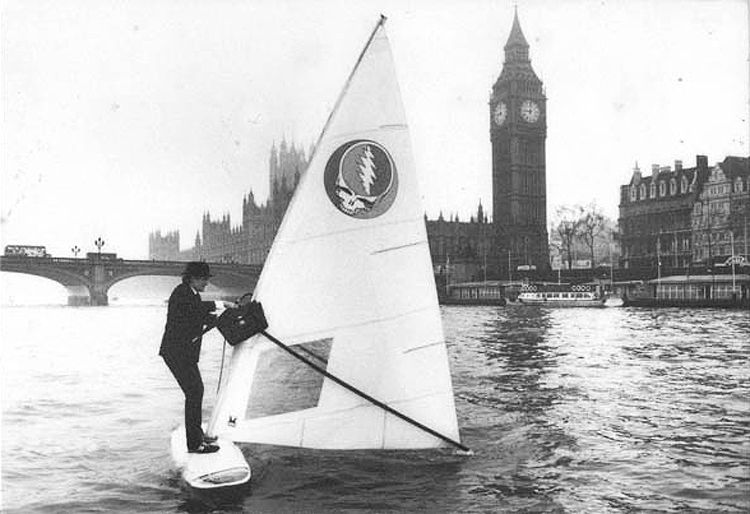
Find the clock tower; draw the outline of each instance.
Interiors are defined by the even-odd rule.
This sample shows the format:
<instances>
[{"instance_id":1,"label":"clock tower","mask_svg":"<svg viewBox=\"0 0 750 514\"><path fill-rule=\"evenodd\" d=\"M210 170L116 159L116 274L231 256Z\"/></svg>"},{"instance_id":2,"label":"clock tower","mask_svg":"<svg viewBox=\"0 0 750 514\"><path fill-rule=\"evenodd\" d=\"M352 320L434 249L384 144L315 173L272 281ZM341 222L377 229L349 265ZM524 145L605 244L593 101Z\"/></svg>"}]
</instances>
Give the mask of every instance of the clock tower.
<instances>
[{"instance_id":1,"label":"clock tower","mask_svg":"<svg viewBox=\"0 0 750 514\"><path fill-rule=\"evenodd\" d=\"M498 240L498 257L502 270L510 265L512 276L521 265L534 265L539 272L548 269L549 263L546 202L545 140L546 136L546 100L542 83L533 70L529 58L529 46L523 34L516 11L509 38L504 48L505 60L499 77L493 86L489 102L490 114L490 136L492 149L493 191L493 222Z\"/></svg>"}]
</instances>

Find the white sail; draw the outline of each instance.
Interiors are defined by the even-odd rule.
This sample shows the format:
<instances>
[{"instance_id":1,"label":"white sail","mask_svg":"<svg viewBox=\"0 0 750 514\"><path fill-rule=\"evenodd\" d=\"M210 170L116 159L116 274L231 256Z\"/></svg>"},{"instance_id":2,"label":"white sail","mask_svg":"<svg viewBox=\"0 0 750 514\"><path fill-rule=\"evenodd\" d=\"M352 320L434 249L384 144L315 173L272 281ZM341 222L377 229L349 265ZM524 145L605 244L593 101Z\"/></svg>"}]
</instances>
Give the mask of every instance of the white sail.
<instances>
[{"instance_id":1,"label":"white sail","mask_svg":"<svg viewBox=\"0 0 750 514\"><path fill-rule=\"evenodd\" d=\"M287 211L262 272L254 296L262 303L269 323L268 332L356 388L451 439L459 439L451 379L406 118L400 96L390 46L381 20L368 42L322 134L310 164ZM215 406L209 430L235 441L329 449L424 448L444 446L446 442L371 403L284 354L261 334L233 348L228 376Z\"/></svg>"}]
</instances>

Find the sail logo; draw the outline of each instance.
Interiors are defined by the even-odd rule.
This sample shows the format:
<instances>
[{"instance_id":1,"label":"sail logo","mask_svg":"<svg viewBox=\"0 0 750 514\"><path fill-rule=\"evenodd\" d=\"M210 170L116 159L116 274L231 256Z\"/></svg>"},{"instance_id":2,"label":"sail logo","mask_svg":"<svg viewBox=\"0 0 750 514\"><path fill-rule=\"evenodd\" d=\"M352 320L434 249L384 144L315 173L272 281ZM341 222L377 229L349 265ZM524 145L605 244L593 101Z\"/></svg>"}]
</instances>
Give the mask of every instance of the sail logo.
<instances>
[{"instance_id":1,"label":"sail logo","mask_svg":"<svg viewBox=\"0 0 750 514\"><path fill-rule=\"evenodd\" d=\"M354 140L341 145L333 152L326 165L324 176L324 184L330 200L338 210L352 217L362 219L370 219L381 215L387 211L393 203L397 194L398 179L395 165L389 152L379 143L369 140Z\"/></svg>"}]
</instances>

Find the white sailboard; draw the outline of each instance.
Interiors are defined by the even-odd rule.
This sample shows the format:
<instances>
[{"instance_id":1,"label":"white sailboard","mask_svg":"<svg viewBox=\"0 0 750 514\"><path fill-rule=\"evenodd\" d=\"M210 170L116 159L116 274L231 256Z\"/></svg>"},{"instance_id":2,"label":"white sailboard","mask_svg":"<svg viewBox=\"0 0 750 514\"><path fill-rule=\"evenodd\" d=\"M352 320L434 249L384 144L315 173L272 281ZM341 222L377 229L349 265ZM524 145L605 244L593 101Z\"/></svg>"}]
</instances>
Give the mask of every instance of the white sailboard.
<instances>
[{"instance_id":1,"label":"white sailboard","mask_svg":"<svg viewBox=\"0 0 750 514\"><path fill-rule=\"evenodd\" d=\"M218 452L206 454L191 453L187 452L185 427L181 426L173 431L170 443L173 460L181 472L183 480L193 488L202 489L211 489L233 487L247 483L251 477L251 469L239 448L230 441L219 437L215 443L219 448Z\"/></svg>"},{"instance_id":2,"label":"white sailboard","mask_svg":"<svg viewBox=\"0 0 750 514\"><path fill-rule=\"evenodd\" d=\"M324 449L425 449L460 444L451 378L409 134L388 39L382 17L360 56L317 143L315 152L290 204L259 279L253 298L263 304L269 329L233 348L228 372L210 420L208 433L233 441ZM325 377L272 342L281 342L324 372Z\"/></svg>"}]
</instances>

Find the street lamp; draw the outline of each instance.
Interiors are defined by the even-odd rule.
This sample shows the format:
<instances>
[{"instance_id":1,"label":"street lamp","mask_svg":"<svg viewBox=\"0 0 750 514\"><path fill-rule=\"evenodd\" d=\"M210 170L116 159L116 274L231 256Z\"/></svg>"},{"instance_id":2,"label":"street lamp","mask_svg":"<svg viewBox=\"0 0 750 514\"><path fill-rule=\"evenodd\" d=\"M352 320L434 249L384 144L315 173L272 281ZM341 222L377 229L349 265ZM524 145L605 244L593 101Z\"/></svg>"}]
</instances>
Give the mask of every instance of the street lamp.
<instances>
[{"instance_id":1,"label":"street lamp","mask_svg":"<svg viewBox=\"0 0 750 514\"><path fill-rule=\"evenodd\" d=\"M82 250L76 245L74 245L71 249L72 254L73 252L74 258L77 258L78 253Z\"/></svg>"},{"instance_id":2,"label":"street lamp","mask_svg":"<svg viewBox=\"0 0 750 514\"><path fill-rule=\"evenodd\" d=\"M97 247L99 255L101 255L101 249L105 244L104 239L103 241L101 237L99 237L95 240L94 245Z\"/></svg>"}]
</instances>

